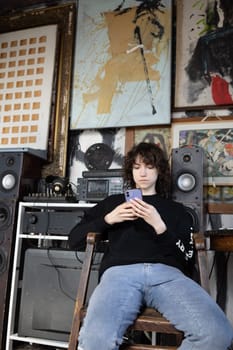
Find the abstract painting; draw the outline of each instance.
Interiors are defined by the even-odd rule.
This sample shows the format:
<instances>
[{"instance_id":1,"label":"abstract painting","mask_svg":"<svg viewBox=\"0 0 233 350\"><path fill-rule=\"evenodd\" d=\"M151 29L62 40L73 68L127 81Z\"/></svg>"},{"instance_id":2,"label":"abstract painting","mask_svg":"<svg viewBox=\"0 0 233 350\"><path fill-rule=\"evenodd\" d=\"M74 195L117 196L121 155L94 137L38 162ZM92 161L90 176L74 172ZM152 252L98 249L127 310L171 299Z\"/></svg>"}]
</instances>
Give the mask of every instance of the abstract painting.
<instances>
[{"instance_id":1,"label":"abstract painting","mask_svg":"<svg viewBox=\"0 0 233 350\"><path fill-rule=\"evenodd\" d=\"M205 184L214 186L217 185L227 186L233 184L233 126L232 121L223 121L219 122L195 122L173 123L172 128L172 148L188 146L202 147L205 153L204 168Z\"/></svg>"},{"instance_id":2,"label":"abstract painting","mask_svg":"<svg viewBox=\"0 0 233 350\"><path fill-rule=\"evenodd\" d=\"M171 0L154 1L126 0L99 0L95 1L89 0L80 0L78 11L75 60L72 94L71 117L70 129L79 129L117 127L144 125L169 124L170 120L171 60L171 19L172 11Z\"/></svg>"},{"instance_id":3,"label":"abstract painting","mask_svg":"<svg viewBox=\"0 0 233 350\"><path fill-rule=\"evenodd\" d=\"M233 2L226 0L192 0L188 1L180 0L177 3L177 28L176 51L176 72L175 95L174 107L186 109L217 106L222 108L233 104L233 34Z\"/></svg>"},{"instance_id":4,"label":"abstract painting","mask_svg":"<svg viewBox=\"0 0 233 350\"><path fill-rule=\"evenodd\" d=\"M123 167L125 151L125 128L108 128L106 129L96 129L74 130L70 132L69 141L69 150L68 152L69 156L68 160L69 176L70 181L76 193L77 179L83 177L83 172L99 170L105 171L109 169L119 169ZM91 154L90 151L92 148L96 151Z\"/></svg>"},{"instance_id":5,"label":"abstract painting","mask_svg":"<svg viewBox=\"0 0 233 350\"><path fill-rule=\"evenodd\" d=\"M171 132L170 127L157 127L153 128L149 127L151 128L135 128L135 142L136 144L140 142L150 142L154 143L160 147L164 152L167 159L171 158L170 157L171 151Z\"/></svg>"}]
</instances>

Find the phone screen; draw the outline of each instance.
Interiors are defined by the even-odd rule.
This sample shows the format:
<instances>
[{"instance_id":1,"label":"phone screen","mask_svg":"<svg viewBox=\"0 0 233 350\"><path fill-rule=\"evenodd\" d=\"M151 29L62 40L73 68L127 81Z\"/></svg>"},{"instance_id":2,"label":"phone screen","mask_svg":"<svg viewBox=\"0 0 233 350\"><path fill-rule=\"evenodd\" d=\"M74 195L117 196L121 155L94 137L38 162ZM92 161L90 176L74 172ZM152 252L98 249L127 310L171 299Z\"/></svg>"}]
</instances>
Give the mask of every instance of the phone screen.
<instances>
[{"instance_id":1,"label":"phone screen","mask_svg":"<svg viewBox=\"0 0 233 350\"><path fill-rule=\"evenodd\" d=\"M130 190L126 190L125 193L125 197L126 201L130 201L130 199L132 199L137 198L142 199L142 193L140 189L128 189Z\"/></svg>"}]
</instances>

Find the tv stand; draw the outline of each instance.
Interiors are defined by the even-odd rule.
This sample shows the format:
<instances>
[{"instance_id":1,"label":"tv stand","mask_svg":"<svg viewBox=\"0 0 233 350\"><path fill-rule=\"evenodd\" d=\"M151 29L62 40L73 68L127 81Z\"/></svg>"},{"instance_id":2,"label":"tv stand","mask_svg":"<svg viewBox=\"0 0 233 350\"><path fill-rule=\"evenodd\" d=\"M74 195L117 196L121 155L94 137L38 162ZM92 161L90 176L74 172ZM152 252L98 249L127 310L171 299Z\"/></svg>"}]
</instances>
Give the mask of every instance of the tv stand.
<instances>
[{"instance_id":1,"label":"tv stand","mask_svg":"<svg viewBox=\"0 0 233 350\"><path fill-rule=\"evenodd\" d=\"M55 242L59 245L63 244L67 245L68 238L68 234L67 232L63 235L61 231L61 221L58 220L64 211L64 216L76 211L80 213L80 210L89 208L95 205L94 203L73 203L45 202L20 202L19 205L16 234L12 274L10 298L9 304L8 321L5 350L12 350L16 348L16 346L24 343L39 345L44 345L58 349L68 349L68 342L27 336L20 336L18 332L19 308L22 289L23 263L25 252L24 246L25 242L33 242L31 244L37 248L47 247L48 242ZM53 224L47 232L25 232L25 218L32 213L32 217L37 217L39 230L41 228L40 219L42 223L40 215L45 212L51 213L51 222L56 221L57 218L58 225ZM65 226L67 230L69 229Z\"/></svg>"}]
</instances>

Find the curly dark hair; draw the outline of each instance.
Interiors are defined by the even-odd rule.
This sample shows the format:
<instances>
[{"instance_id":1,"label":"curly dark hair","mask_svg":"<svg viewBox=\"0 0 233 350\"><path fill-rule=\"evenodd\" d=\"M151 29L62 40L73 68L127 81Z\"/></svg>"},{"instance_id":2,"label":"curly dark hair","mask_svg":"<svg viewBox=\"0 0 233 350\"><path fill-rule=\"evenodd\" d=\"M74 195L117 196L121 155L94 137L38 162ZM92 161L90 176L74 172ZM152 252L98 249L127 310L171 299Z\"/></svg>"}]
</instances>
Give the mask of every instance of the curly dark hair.
<instances>
[{"instance_id":1,"label":"curly dark hair","mask_svg":"<svg viewBox=\"0 0 233 350\"><path fill-rule=\"evenodd\" d=\"M135 185L132 172L133 166L137 157L140 156L145 164L151 165L157 168L158 172L158 178L156 184L156 192L163 197L166 198L170 197L171 187L171 179L170 168L168 160L167 160L163 151L160 147L153 143L141 142L140 144L134 145L130 151L126 155L124 162L124 179L127 187L133 188Z\"/></svg>"}]
</instances>

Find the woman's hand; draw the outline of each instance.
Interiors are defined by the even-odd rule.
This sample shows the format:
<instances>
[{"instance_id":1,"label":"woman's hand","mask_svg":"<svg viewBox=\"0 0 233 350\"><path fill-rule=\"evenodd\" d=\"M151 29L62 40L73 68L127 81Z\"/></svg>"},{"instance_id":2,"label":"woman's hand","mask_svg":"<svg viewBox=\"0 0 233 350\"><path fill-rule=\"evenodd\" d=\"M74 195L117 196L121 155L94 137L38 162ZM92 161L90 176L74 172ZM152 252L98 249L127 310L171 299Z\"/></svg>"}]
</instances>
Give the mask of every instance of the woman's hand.
<instances>
[{"instance_id":1,"label":"woman's hand","mask_svg":"<svg viewBox=\"0 0 233 350\"><path fill-rule=\"evenodd\" d=\"M154 228L157 234L161 234L165 232L167 228L159 213L158 212L155 207L147 203L140 199L133 199L128 203L131 203L131 208L133 209L133 213L136 217L144 219L146 222Z\"/></svg>"},{"instance_id":2,"label":"woman's hand","mask_svg":"<svg viewBox=\"0 0 233 350\"><path fill-rule=\"evenodd\" d=\"M134 220L138 218L135 214L135 212L130 202L125 202L119 205L105 216L104 218L105 222L111 225L113 224L122 222L128 220Z\"/></svg>"}]
</instances>

